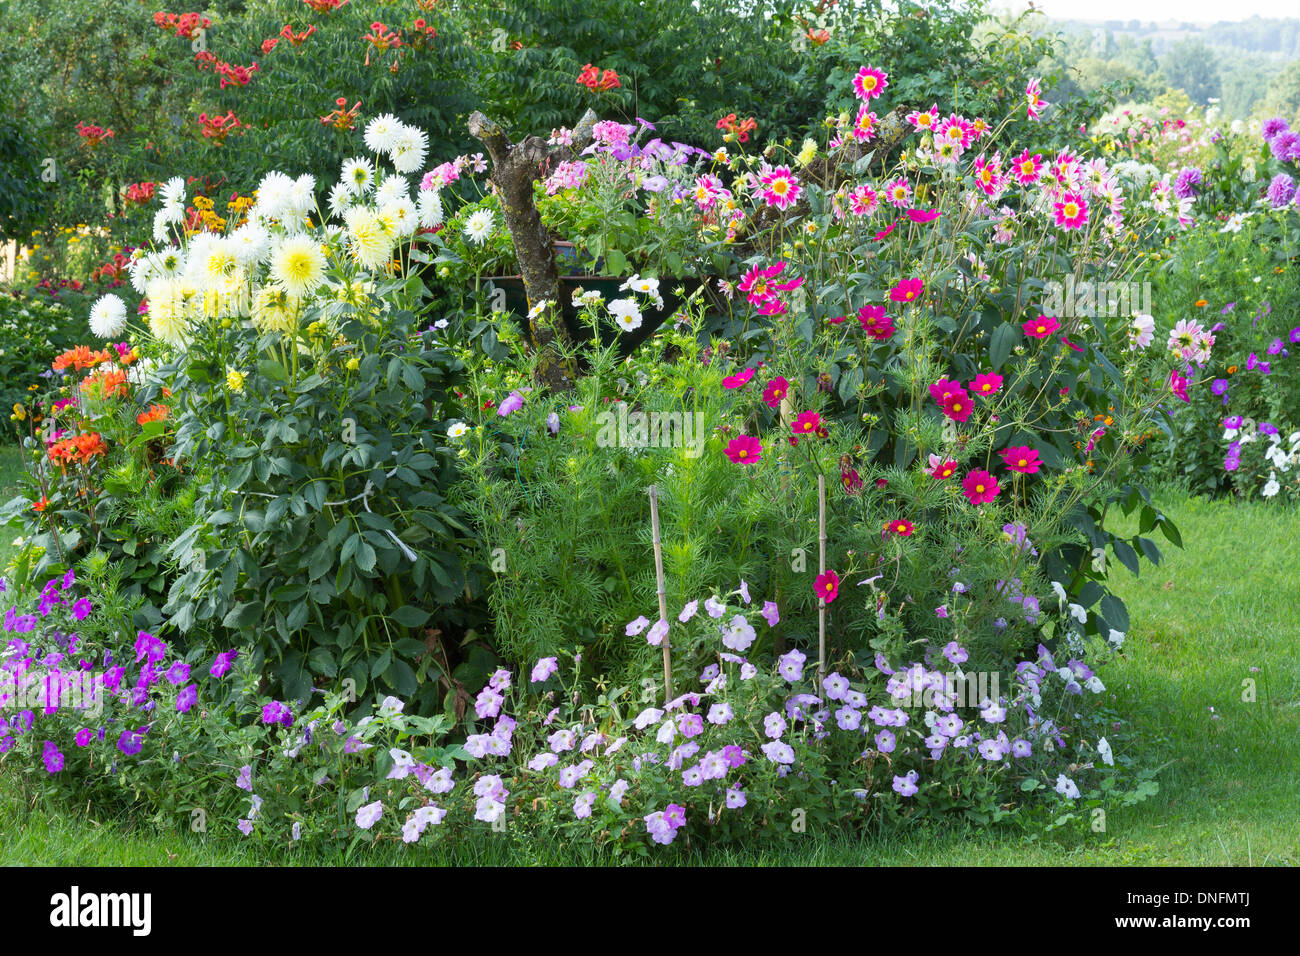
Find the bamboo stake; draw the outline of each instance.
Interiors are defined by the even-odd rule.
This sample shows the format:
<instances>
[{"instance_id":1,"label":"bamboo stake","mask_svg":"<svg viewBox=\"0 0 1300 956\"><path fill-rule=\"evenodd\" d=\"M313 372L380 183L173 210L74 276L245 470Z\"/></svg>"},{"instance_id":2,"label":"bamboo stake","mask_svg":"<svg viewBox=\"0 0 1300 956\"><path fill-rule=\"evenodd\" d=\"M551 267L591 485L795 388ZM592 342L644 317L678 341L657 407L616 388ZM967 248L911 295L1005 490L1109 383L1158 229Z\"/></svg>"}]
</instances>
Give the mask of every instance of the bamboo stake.
<instances>
[{"instance_id":1,"label":"bamboo stake","mask_svg":"<svg viewBox=\"0 0 1300 956\"><path fill-rule=\"evenodd\" d=\"M826 575L826 542L827 541L825 515L825 475L818 473L819 520L819 575ZM820 688L825 675L825 640L826 602L824 597L819 597L819 631L818 682Z\"/></svg>"},{"instance_id":2,"label":"bamboo stake","mask_svg":"<svg viewBox=\"0 0 1300 956\"><path fill-rule=\"evenodd\" d=\"M652 537L654 550L660 620L667 622L666 590L663 561L656 485L650 485L649 492L652 527ZM669 633L665 633L662 643L665 703L672 700L672 676Z\"/></svg>"}]
</instances>

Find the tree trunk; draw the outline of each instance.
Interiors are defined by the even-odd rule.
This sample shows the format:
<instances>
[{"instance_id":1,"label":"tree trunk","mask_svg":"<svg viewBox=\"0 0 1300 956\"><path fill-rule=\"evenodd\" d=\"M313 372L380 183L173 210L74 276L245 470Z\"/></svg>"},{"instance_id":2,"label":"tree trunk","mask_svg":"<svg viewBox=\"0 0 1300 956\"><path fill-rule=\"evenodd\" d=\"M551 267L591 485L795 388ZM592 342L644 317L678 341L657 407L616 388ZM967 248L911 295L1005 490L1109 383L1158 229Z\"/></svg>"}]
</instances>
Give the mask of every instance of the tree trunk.
<instances>
[{"instance_id":1,"label":"tree trunk","mask_svg":"<svg viewBox=\"0 0 1300 956\"><path fill-rule=\"evenodd\" d=\"M547 172L553 164L571 159L591 141L596 115L589 109L574 131L572 146L550 147L544 139L532 135L512 145L498 122L475 110L468 119L469 133L485 145L492 162L490 181L494 185L518 261L530 310L545 301L547 308L529 316L529 328L539 359L533 376L536 383L555 392L569 391L577 374L576 364L562 352L574 344L562 317L559 302L559 277L553 245L533 201L533 183Z\"/></svg>"}]
</instances>

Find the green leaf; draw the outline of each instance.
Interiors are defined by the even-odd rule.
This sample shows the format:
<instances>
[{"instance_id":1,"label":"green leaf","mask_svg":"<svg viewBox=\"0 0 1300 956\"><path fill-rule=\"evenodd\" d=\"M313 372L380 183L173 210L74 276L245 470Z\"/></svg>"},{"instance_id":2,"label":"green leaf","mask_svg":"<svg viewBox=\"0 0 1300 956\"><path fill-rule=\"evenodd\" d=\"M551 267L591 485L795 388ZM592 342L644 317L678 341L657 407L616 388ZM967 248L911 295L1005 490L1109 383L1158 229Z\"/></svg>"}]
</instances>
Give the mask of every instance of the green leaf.
<instances>
[{"instance_id":1,"label":"green leaf","mask_svg":"<svg viewBox=\"0 0 1300 956\"><path fill-rule=\"evenodd\" d=\"M992 334L989 349L989 355L991 367L994 371L998 370L1006 361L1020 337L1020 330L1009 323L1002 323Z\"/></svg>"}]
</instances>

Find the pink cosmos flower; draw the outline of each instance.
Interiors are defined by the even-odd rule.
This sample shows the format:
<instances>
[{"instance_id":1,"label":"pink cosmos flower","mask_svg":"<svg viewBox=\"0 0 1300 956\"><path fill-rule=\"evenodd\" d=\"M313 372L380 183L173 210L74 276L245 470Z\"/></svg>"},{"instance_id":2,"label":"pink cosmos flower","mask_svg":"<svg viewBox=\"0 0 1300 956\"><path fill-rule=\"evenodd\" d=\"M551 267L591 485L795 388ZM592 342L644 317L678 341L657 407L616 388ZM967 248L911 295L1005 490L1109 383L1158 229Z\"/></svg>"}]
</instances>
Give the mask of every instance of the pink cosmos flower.
<instances>
[{"instance_id":1,"label":"pink cosmos flower","mask_svg":"<svg viewBox=\"0 0 1300 956\"><path fill-rule=\"evenodd\" d=\"M747 368L741 372L724 377L722 381L723 386L728 389L735 389L744 386L752 377L755 371L755 368Z\"/></svg>"},{"instance_id":2,"label":"pink cosmos flower","mask_svg":"<svg viewBox=\"0 0 1300 956\"><path fill-rule=\"evenodd\" d=\"M926 210L918 209L909 209L906 214L908 219L913 222L922 224L931 222L940 217L941 213L938 209L930 209Z\"/></svg>"},{"instance_id":3,"label":"pink cosmos flower","mask_svg":"<svg viewBox=\"0 0 1300 956\"><path fill-rule=\"evenodd\" d=\"M1029 320L1022 324L1022 328L1027 336L1041 339L1049 337L1061 327L1057 318L1040 315L1037 319Z\"/></svg>"},{"instance_id":4,"label":"pink cosmos flower","mask_svg":"<svg viewBox=\"0 0 1300 956\"><path fill-rule=\"evenodd\" d=\"M914 527L911 521L903 519L895 519L885 524L882 534L884 536L891 534L899 536L911 536L914 531Z\"/></svg>"},{"instance_id":5,"label":"pink cosmos flower","mask_svg":"<svg viewBox=\"0 0 1300 956\"><path fill-rule=\"evenodd\" d=\"M900 209L909 207L912 193L911 186L905 178L899 177L889 183L885 188L886 201Z\"/></svg>"},{"instance_id":6,"label":"pink cosmos flower","mask_svg":"<svg viewBox=\"0 0 1300 956\"><path fill-rule=\"evenodd\" d=\"M1057 227L1069 230L1081 229L1088 220L1088 208L1087 203L1083 196L1076 192L1069 192L1062 195L1061 200L1053 203L1055 214L1055 223Z\"/></svg>"},{"instance_id":7,"label":"pink cosmos flower","mask_svg":"<svg viewBox=\"0 0 1300 956\"><path fill-rule=\"evenodd\" d=\"M875 135L878 118L875 112L869 110L868 106L863 105L858 112L852 131L853 139L860 141L870 141Z\"/></svg>"},{"instance_id":8,"label":"pink cosmos flower","mask_svg":"<svg viewBox=\"0 0 1300 956\"><path fill-rule=\"evenodd\" d=\"M936 103L927 112L913 111L904 118L919 131L929 131L935 128L939 120L939 115Z\"/></svg>"},{"instance_id":9,"label":"pink cosmos flower","mask_svg":"<svg viewBox=\"0 0 1300 956\"><path fill-rule=\"evenodd\" d=\"M852 86L856 96L865 101L879 97L888 85L887 74L879 69L863 66L852 80Z\"/></svg>"},{"instance_id":10,"label":"pink cosmos flower","mask_svg":"<svg viewBox=\"0 0 1300 956\"><path fill-rule=\"evenodd\" d=\"M931 454L929 459L930 467L926 470L935 480L944 480L952 476L956 471L958 466L956 460L946 459L941 459L939 456Z\"/></svg>"},{"instance_id":11,"label":"pink cosmos flower","mask_svg":"<svg viewBox=\"0 0 1300 956\"><path fill-rule=\"evenodd\" d=\"M801 187L798 180L787 165L761 170L759 178L764 188L761 195L767 205L780 209L785 209L796 201L801 192Z\"/></svg>"},{"instance_id":12,"label":"pink cosmos flower","mask_svg":"<svg viewBox=\"0 0 1300 956\"><path fill-rule=\"evenodd\" d=\"M1189 379L1181 374L1176 370L1171 371L1169 383L1172 391L1174 395L1184 402L1190 402L1187 390L1189 383Z\"/></svg>"},{"instance_id":13,"label":"pink cosmos flower","mask_svg":"<svg viewBox=\"0 0 1300 956\"><path fill-rule=\"evenodd\" d=\"M1028 118L1032 120L1038 120L1041 112L1051 104L1041 98L1040 78L1032 78L1027 85L1025 93L1027 102Z\"/></svg>"},{"instance_id":14,"label":"pink cosmos flower","mask_svg":"<svg viewBox=\"0 0 1300 956\"><path fill-rule=\"evenodd\" d=\"M761 458L761 443L754 437L741 435L731 440L725 448L725 454L733 463L746 464L757 463Z\"/></svg>"},{"instance_id":15,"label":"pink cosmos flower","mask_svg":"<svg viewBox=\"0 0 1300 956\"><path fill-rule=\"evenodd\" d=\"M990 502L998 495L1001 489L995 477L985 470L977 469L970 472L962 483L964 494L972 504L977 505Z\"/></svg>"},{"instance_id":16,"label":"pink cosmos flower","mask_svg":"<svg viewBox=\"0 0 1300 956\"><path fill-rule=\"evenodd\" d=\"M910 302L920 297L924 289L923 281L918 278L900 280L889 292L890 300L896 302Z\"/></svg>"},{"instance_id":17,"label":"pink cosmos flower","mask_svg":"<svg viewBox=\"0 0 1300 956\"><path fill-rule=\"evenodd\" d=\"M815 411L804 411L797 416L791 427L793 432L797 435L815 433L820 425L820 417Z\"/></svg>"},{"instance_id":18,"label":"pink cosmos flower","mask_svg":"<svg viewBox=\"0 0 1300 956\"><path fill-rule=\"evenodd\" d=\"M1042 464L1038 451L1028 446L1015 446L1004 449L1000 454L1007 468L1013 471L1025 474L1032 474L1037 473Z\"/></svg>"},{"instance_id":19,"label":"pink cosmos flower","mask_svg":"<svg viewBox=\"0 0 1300 956\"><path fill-rule=\"evenodd\" d=\"M945 393L939 403L944 414L955 421L963 423L968 420L973 410L974 404L969 395L962 389L957 389Z\"/></svg>"},{"instance_id":20,"label":"pink cosmos flower","mask_svg":"<svg viewBox=\"0 0 1300 956\"><path fill-rule=\"evenodd\" d=\"M878 208L879 204L878 194L868 186L862 185L853 189L849 194L850 210L853 215L859 217L871 214Z\"/></svg>"},{"instance_id":21,"label":"pink cosmos flower","mask_svg":"<svg viewBox=\"0 0 1300 956\"><path fill-rule=\"evenodd\" d=\"M991 395L997 393L1002 386L1004 380L1002 376L995 373L979 373L970 384L970 390L979 395Z\"/></svg>"},{"instance_id":22,"label":"pink cosmos flower","mask_svg":"<svg viewBox=\"0 0 1300 956\"><path fill-rule=\"evenodd\" d=\"M762 394L762 399L769 407L774 408L778 407L782 399L788 394L789 384L785 378L779 376L768 382Z\"/></svg>"},{"instance_id":23,"label":"pink cosmos flower","mask_svg":"<svg viewBox=\"0 0 1300 956\"><path fill-rule=\"evenodd\" d=\"M874 339L878 341L885 341L893 335L895 328L890 318L886 315L884 306L866 305L859 310L858 319L863 329Z\"/></svg>"}]
</instances>

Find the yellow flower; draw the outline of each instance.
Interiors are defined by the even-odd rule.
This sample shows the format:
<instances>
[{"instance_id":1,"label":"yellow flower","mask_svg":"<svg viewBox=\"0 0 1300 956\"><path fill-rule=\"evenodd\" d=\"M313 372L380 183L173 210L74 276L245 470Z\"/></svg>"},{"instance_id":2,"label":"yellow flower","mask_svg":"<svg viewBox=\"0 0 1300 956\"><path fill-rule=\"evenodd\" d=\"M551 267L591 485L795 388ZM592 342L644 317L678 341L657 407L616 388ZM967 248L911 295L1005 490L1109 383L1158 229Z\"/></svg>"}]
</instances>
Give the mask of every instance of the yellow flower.
<instances>
[{"instance_id":1,"label":"yellow flower","mask_svg":"<svg viewBox=\"0 0 1300 956\"><path fill-rule=\"evenodd\" d=\"M26 411L23 405L15 403L13 407L13 416L16 420L21 422L26 420Z\"/></svg>"},{"instance_id":2,"label":"yellow flower","mask_svg":"<svg viewBox=\"0 0 1300 956\"><path fill-rule=\"evenodd\" d=\"M226 376L226 383L228 390L234 393L243 393L245 377L241 371L235 369L231 369Z\"/></svg>"},{"instance_id":3,"label":"yellow flower","mask_svg":"<svg viewBox=\"0 0 1300 956\"><path fill-rule=\"evenodd\" d=\"M357 371L359 368L360 362L358 357L354 356L347 361L346 366L349 371Z\"/></svg>"}]
</instances>

